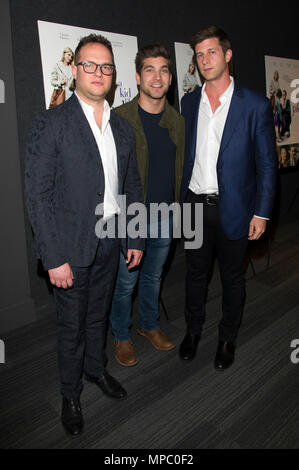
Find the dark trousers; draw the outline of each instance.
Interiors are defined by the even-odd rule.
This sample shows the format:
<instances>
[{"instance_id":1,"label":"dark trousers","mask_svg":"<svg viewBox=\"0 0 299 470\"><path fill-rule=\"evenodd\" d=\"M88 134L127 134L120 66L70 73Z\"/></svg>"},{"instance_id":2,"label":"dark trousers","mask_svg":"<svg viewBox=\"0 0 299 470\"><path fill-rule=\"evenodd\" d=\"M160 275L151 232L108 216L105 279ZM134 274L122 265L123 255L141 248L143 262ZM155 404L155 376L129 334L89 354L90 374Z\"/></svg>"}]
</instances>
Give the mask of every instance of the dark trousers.
<instances>
[{"instance_id":1,"label":"dark trousers","mask_svg":"<svg viewBox=\"0 0 299 470\"><path fill-rule=\"evenodd\" d=\"M219 325L219 340L234 342L236 338L241 321L245 299L245 283L243 269L243 263L248 241L247 236L238 240L229 240L222 229L219 216L218 205L208 205L201 196L197 196L189 190L186 201L192 204L192 222L194 230L194 204L203 202L203 243L200 249L186 249L187 272L186 281L186 297L185 314L188 332L200 335L205 321L205 305L210 271L215 257L218 259L223 291L222 302L222 318Z\"/></svg>"},{"instance_id":2,"label":"dark trousers","mask_svg":"<svg viewBox=\"0 0 299 470\"><path fill-rule=\"evenodd\" d=\"M58 360L61 382L61 393L69 399L78 397L82 390L82 375L83 371L94 377L98 377L102 375L107 361L104 349L106 334L106 324L112 296L119 258L119 239L100 239L93 264L88 267L79 267L71 266L74 276L73 287L65 290L61 288L54 288L54 294L58 316Z\"/></svg>"}]
</instances>

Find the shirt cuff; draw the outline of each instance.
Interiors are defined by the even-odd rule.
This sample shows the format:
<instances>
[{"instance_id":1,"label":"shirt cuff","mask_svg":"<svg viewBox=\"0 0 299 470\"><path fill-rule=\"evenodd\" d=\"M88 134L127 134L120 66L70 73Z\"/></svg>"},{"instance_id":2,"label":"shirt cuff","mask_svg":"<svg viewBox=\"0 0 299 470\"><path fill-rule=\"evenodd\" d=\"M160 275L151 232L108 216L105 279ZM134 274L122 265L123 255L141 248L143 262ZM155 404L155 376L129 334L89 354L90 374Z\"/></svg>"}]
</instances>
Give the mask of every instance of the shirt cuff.
<instances>
[{"instance_id":1,"label":"shirt cuff","mask_svg":"<svg viewBox=\"0 0 299 470\"><path fill-rule=\"evenodd\" d=\"M255 215L254 216L254 217L265 220L271 220L268 218Z\"/></svg>"}]
</instances>

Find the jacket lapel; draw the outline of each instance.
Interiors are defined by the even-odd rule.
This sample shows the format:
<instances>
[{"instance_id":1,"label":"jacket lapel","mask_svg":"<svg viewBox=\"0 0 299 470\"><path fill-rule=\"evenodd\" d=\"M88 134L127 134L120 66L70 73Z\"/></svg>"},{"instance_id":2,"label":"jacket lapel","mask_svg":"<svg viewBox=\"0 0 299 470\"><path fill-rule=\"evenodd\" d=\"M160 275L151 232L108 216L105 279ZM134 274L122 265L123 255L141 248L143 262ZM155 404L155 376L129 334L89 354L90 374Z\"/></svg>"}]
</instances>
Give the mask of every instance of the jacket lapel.
<instances>
[{"instance_id":1,"label":"jacket lapel","mask_svg":"<svg viewBox=\"0 0 299 470\"><path fill-rule=\"evenodd\" d=\"M116 150L117 157L118 177L118 183L119 191L122 186L122 183L121 183L123 179L122 174L122 167L121 160L123 157L123 138L121 130L118 121L118 116L113 112L111 112L110 117L110 124L114 139Z\"/></svg>"},{"instance_id":2,"label":"jacket lapel","mask_svg":"<svg viewBox=\"0 0 299 470\"><path fill-rule=\"evenodd\" d=\"M243 107L243 92L241 86L235 82L235 86L230 106L223 133L220 147L218 159L218 163L221 163L221 158L223 153L231 138L236 127L239 123L242 116L244 112Z\"/></svg>"},{"instance_id":3,"label":"jacket lapel","mask_svg":"<svg viewBox=\"0 0 299 470\"><path fill-rule=\"evenodd\" d=\"M193 114L193 118L191 121L190 129L191 141L191 153L192 161L194 162L196 150L197 135L198 119L199 110L201 97L202 95L202 88L200 88L198 92L198 96L193 100L191 102L191 117Z\"/></svg>"},{"instance_id":4,"label":"jacket lapel","mask_svg":"<svg viewBox=\"0 0 299 470\"><path fill-rule=\"evenodd\" d=\"M188 108L186 105L186 110L182 113L185 118L187 123L186 130L186 141L190 141L190 153L191 163L193 163L195 158L196 147L197 135L197 130L198 116L199 108L201 97L201 92L202 88L198 89L200 90L192 93L196 94L193 99L188 100Z\"/></svg>"},{"instance_id":5,"label":"jacket lapel","mask_svg":"<svg viewBox=\"0 0 299 470\"><path fill-rule=\"evenodd\" d=\"M139 94L131 101L130 112L130 117L129 121L133 128L135 132L135 137L137 141L137 134L138 136L138 145L139 151L143 153L146 157L148 150L146 136L143 127L140 115L139 116L138 105Z\"/></svg>"},{"instance_id":6,"label":"jacket lapel","mask_svg":"<svg viewBox=\"0 0 299 470\"><path fill-rule=\"evenodd\" d=\"M90 151L94 157L97 165L102 173L104 174L101 158L97 144L87 119L77 98L74 93L68 100L70 103L73 121L75 126L76 132L81 134L82 143L84 147L84 151L86 152Z\"/></svg>"}]
</instances>

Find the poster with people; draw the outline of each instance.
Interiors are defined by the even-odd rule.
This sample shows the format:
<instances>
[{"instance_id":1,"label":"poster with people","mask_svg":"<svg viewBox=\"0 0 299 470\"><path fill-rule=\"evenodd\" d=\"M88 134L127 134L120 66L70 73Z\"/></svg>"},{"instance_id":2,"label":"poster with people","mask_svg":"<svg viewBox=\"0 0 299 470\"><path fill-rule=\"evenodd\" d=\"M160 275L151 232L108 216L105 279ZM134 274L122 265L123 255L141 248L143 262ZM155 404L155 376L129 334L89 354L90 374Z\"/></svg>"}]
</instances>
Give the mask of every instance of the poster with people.
<instances>
[{"instance_id":1,"label":"poster with people","mask_svg":"<svg viewBox=\"0 0 299 470\"><path fill-rule=\"evenodd\" d=\"M104 36L111 42L114 54L116 69L116 82L110 104L114 107L118 106L132 99L138 92L135 79L135 58L138 48L137 37L109 32L89 29L73 26L47 22L38 20L38 27L42 66L46 109L56 106L69 98L72 94L75 88L75 84L72 76L71 67L74 63L74 53L80 38L91 33L100 34Z\"/></svg>"},{"instance_id":2,"label":"poster with people","mask_svg":"<svg viewBox=\"0 0 299 470\"><path fill-rule=\"evenodd\" d=\"M184 95L193 91L197 88L201 86L201 81L198 72L197 68L193 61L193 51L189 44L175 42L176 67L177 71L178 92L179 98L180 103L181 99Z\"/></svg>"},{"instance_id":3,"label":"poster with people","mask_svg":"<svg viewBox=\"0 0 299 470\"><path fill-rule=\"evenodd\" d=\"M286 168L299 168L299 60L289 59L270 56L265 56L266 76L266 83L267 95L271 102L275 127L278 158L278 167L282 170Z\"/></svg>"}]
</instances>

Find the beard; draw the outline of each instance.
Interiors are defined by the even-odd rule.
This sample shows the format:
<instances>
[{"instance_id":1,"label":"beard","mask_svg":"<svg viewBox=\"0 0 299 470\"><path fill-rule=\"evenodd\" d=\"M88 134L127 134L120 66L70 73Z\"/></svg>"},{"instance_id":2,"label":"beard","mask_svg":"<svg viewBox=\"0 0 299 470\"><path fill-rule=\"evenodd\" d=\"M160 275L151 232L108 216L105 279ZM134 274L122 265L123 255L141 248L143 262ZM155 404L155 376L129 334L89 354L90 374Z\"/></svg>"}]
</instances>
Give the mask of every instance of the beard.
<instances>
[{"instance_id":1,"label":"beard","mask_svg":"<svg viewBox=\"0 0 299 470\"><path fill-rule=\"evenodd\" d=\"M222 67L224 68L215 69L217 70L214 69L209 73L200 70L201 75L203 76L206 81L214 81L220 79L225 73L227 68L226 64Z\"/></svg>"},{"instance_id":2,"label":"beard","mask_svg":"<svg viewBox=\"0 0 299 470\"><path fill-rule=\"evenodd\" d=\"M140 91L141 91L147 96L155 100L159 100L163 99L166 95L168 91L168 88L167 90L163 88L161 89L159 94L153 94L149 88L145 88L140 86Z\"/></svg>"}]
</instances>

